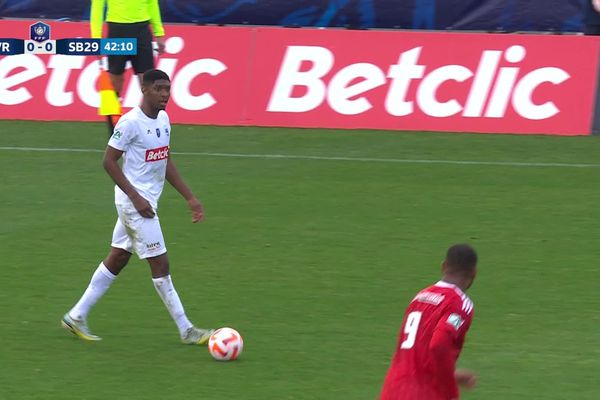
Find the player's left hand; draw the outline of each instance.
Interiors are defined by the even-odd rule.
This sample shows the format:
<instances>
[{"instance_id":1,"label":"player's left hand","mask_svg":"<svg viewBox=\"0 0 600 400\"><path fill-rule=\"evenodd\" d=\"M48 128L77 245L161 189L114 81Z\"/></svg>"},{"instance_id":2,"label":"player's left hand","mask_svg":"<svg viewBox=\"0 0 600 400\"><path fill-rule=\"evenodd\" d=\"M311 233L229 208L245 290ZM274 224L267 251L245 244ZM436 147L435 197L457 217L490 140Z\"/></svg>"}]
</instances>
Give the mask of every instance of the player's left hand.
<instances>
[{"instance_id":1,"label":"player's left hand","mask_svg":"<svg viewBox=\"0 0 600 400\"><path fill-rule=\"evenodd\" d=\"M195 223L202 221L204 218L204 213L202 204L200 203L198 199L194 198L193 198L188 201L188 204L192 213L192 222Z\"/></svg>"},{"instance_id":2,"label":"player's left hand","mask_svg":"<svg viewBox=\"0 0 600 400\"><path fill-rule=\"evenodd\" d=\"M477 376L473 372L466 370L455 370L455 379L457 384L462 387L466 389L472 389L476 386L477 382Z\"/></svg>"}]
</instances>

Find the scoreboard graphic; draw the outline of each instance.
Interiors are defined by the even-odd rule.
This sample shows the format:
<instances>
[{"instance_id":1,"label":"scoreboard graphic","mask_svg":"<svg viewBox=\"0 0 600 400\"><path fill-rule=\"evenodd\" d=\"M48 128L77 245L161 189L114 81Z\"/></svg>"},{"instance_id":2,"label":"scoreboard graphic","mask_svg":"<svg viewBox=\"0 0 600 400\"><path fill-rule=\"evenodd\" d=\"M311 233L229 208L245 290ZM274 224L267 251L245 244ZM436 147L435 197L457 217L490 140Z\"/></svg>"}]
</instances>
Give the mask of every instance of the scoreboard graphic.
<instances>
[{"instance_id":1,"label":"scoreboard graphic","mask_svg":"<svg viewBox=\"0 0 600 400\"><path fill-rule=\"evenodd\" d=\"M28 34L29 39L4 38L0 38L0 56L26 54L51 54L74 55L95 55L99 56L110 55L137 55L137 39L133 38L104 38L100 39L82 38L66 38L53 40L51 37L51 26L43 22L39 21L30 26Z\"/></svg>"}]
</instances>

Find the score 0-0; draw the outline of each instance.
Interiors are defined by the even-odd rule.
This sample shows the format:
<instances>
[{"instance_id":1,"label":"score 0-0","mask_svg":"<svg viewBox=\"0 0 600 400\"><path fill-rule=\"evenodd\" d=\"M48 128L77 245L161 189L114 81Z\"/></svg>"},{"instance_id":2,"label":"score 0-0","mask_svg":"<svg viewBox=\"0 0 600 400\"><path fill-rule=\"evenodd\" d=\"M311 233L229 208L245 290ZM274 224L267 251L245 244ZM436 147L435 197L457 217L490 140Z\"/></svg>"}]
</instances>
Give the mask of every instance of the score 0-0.
<instances>
[{"instance_id":1,"label":"score 0-0","mask_svg":"<svg viewBox=\"0 0 600 400\"><path fill-rule=\"evenodd\" d=\"M56 54L56 40L48 40L41 42L36 41L32 40L24 40L24 54Z\"/></svg>"}]
</instances>

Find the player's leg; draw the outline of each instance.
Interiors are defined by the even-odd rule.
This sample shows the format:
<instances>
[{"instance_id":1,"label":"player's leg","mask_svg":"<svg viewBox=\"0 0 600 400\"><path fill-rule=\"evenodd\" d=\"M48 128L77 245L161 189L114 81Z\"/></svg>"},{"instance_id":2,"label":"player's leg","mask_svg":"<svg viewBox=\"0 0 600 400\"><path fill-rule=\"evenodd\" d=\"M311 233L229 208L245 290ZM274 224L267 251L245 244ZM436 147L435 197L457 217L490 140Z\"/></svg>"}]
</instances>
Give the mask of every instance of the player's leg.
<instances>
[{"instance_id":1,"label":"player's leg","mask_svg":"<svg viewBox=\"0 0 600 400\"><path fill-rule=\"evenodd\" d=\"M131 64L134 72L138 77L141 87L143 74L147 71L155 67L153 50L152 39L152 35L148 26L140 25L135 33L135 37L137 38L137 55L130 57Z\"/></svg>"},{"instance_id":2,"label":"player's leg","mask_svg":"<svg viewBox=\"0 0 600 400\"><path fill-rule=\"evenodd\" d=\"M118 96L121 96L124 82L124 74L126 63L129 57L125 55L112 55L108 57L108 69L113 87ZM108 38L127 38L132 37L130 34L131 29L130 24L107 22L108 30Z\"/></svg>"},{"instance_id":3,"label":"player's leg","mask_svg":"<svg viewBox=\"0 0 600 400\"><path fill-rule=\"evenodd\" d=\"M147 258L151 270L153 283L157 292L165 305L168 311L178 328L182 342L186 344L206 344L214 331L213 329L202 329L194 327L187 317L184 308L172 281L169 269L169 261L166 253L155 257Z\"/></svg>"},{"instance_id":4,"label":"player's leg","mask_svg":"<svg viewBox=\"0 0 600 400\"><path fill-rule=\"evenodd\" d=\"M126 265L129 260L131 253L119 248L112 247L108 256L101 262L92 276L90 283L80 299L71 310L67 313L70 318L75 321L86 321L88 315L91 309L97 302L107 291L118 274Z\"/></svg>"},{"instance_id":5,"label":"player's leg","mask_svg":"<svg viewBox=\"0 0 600 400\"><path fill-rule=\"evenodd\" d=\"M64 315L61 322L63 327L67 329L82 339L87 340L101 340L101 338L91 333L87 325L87 317L91 309L107 291L118 274L126 265L130 259L132 248L132 241L123 223L118 219L113 232L112 246L108 256L101 262L92 276L91 280L83 295L71 310Z\"/></svg>"},{"instance_id":6,"label":"player's leg","mask_svg":"<svg viewBox=\"0 0 600 400\"><path fill-rule=\"evenodd\" d=\"M109 72L110 79L118 98L121 99L122 91L124 83L124 71L120 73ZM114 56L117 57L122 57L120 56ZM110 62L109 60L109 64L110 66ZM111 57L113 56L108 56ZM124 62L123 65L125 64Z\"/></svg>"},{"instance_id":7,"label":"player's leg","mask_svg":"<svg viewBox=\"0 0 600 400\"><path fill-rule=\"evenodd\" d=\"M173 283L170 273L170 266L158 216L151 219L144 218L142 221L142 227L140 230L139 240L135 242L136 251L141 258L145 258L149 264L152 276L153 283L158 294L178 328L182 342L188 344L203 344L207 343L214 330L210 329L202 329L194 327L186 314L182 303Z\"/></svg>"},{"instance_id":8,"label":"player's leg","mask_svg":"<svg viewBox=\"0 0 600 400\"><path fill-rule=\"evenodd\" d=\"M103 261L103 263L106 267L115 277L124 269L128 262L131 256L131 252L126 250L122 248L115 247L111 247L111 250L107 256Z\"/></svg>"},{"instance_id":9,"label":"player's leg","mask_svg":"<svg viewBox=\"0 0 600 400\"><path fill-rule=\"evenodd\" d=\"M165 253L154 257L150 257L146 259L149 264L152 276L153 283L156 290L166 307L173 320L177 326L182 337L193 325L186 315L183 305L173 284L169 269L169 262L167 254Z\"/></svg>"},{"instance_id":10,"label":"player's leg","mask_svg":"<svg viewBox=\"0 0 600 400\"><path fill-rule=\"evenodd\" d=\"M121 102L121 94L123 89L124 81L124 73L126 62L127 61L126 56L108 56L108 68L110 80L119 102ZM109 134L109 138L113 133L116 125L116 121L118 121L119 116L111 115L107 115L106 118L107 126Z\"/></svg>"}]
</instances>

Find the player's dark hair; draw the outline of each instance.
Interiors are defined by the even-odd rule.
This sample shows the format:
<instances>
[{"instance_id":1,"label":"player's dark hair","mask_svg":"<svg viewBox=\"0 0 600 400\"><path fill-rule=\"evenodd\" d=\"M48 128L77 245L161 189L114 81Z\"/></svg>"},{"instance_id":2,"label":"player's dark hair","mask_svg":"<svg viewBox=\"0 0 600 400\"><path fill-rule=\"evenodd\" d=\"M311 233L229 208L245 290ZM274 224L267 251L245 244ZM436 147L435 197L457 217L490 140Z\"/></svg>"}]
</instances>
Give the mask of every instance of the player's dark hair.
<instances>
[{"instance_id":1,"label":"player's dark hair","mask_svg":"<svg viewBox=\"0 0 600 400\"><path fill-rule=\"evenodd\" d=\"M144 85L152 85L155 81L160 80L165 80L170 81L170 79L168 75L163 71L158 69L150 69L143 74L143 78L142 81Z\"/></svg>"},{"instance_id":2,"label":"player's dark hair","mask_svg":"<svg viewBox=\"0 0 600 400\"><path fill-rule=\"evenodd\" d=\"M449 267L452 272L460 274L471 274L476 268L478 259L477 254L473 247L467 244L457 244L452 246L447 250L446 259L447 266Z\"/></svg>"}]
</instances>

